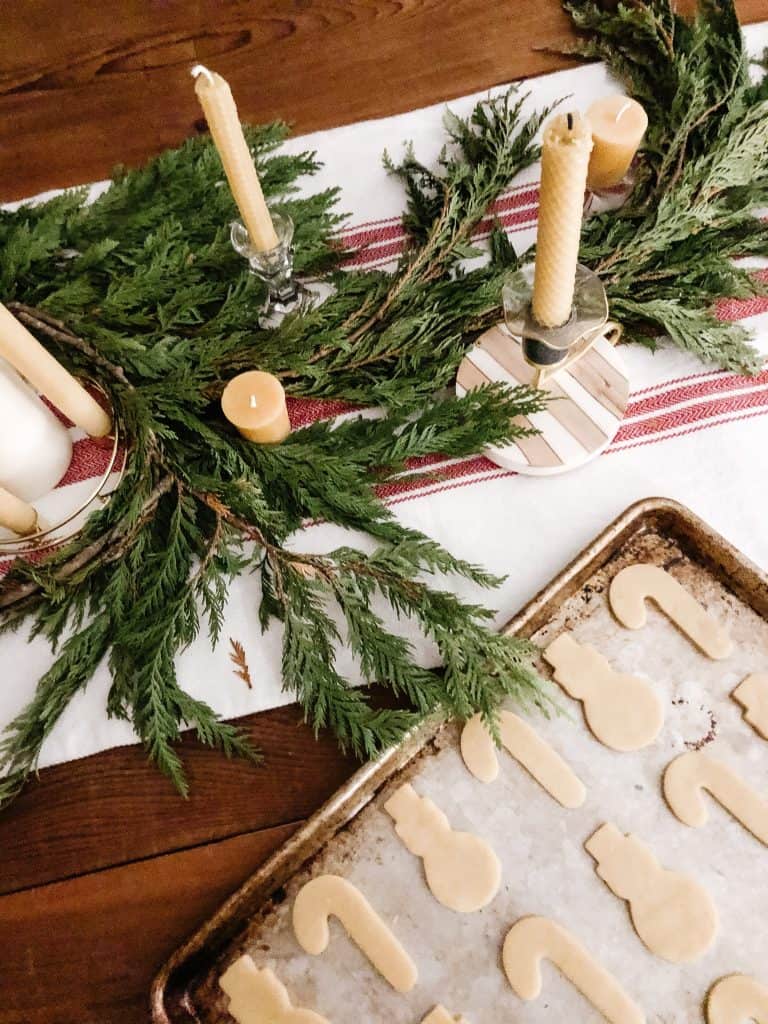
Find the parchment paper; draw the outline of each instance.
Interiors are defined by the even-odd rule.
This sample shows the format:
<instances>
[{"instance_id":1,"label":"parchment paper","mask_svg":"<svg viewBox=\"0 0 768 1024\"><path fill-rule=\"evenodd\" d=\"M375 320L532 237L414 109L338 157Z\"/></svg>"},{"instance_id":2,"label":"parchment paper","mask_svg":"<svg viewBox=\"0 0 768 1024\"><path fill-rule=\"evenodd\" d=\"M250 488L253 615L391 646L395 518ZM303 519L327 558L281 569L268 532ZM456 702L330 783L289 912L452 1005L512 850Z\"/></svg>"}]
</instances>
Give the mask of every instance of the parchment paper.
<instances>
[{"instance_id":1,"label":"parchment paper","mask_svg":"<svg viewBox=\"0 0 768 1024\"><path fill-rule=\"evenodd\" d=\"M746 674L768 668L768 625L666 539L646 534L568 601L554 620L533 638L543 646L567 627L579 641L592 643L620 670L646 675L666 703L666 723L656 744L638 753L619 754L602 746L585 726L580 706L554 686L564 714L532 722L572 766L589 790L582 809L561 809L505 751L500 751L500 778L488 786L476 781L464 766L457 748L458 729L446 727L437 743L396 779L286 887L286 899L262 921L250 951L258 964L272 966L297 1004L316 1010L335 1024L385 1021L394 1024L415 1024L439 1001L470 1024L598 1022L603 1019L548 962L543 966L544 986L539 1000L525 1003L513 993L500 967L500 949L509 927L523 915L539 914L553 917L574 932L656 1024L693 1024L704 1020L703 1001L715 980L734 971L749 973L768 984L768 850L706 794L711 820L701 829L686 828L667 808L659 786L664 768L686 745L703 743L762 793L768 786L768 745L742 720L742 710L729 695ZM718 907L722 926L712 949L691 965L675 966L651 955L633 930L627 908L598 877L582 844L607 820L647 841L665 867L690 873L706 887ZM407 779L445 811L454 828L472 831L490 841L503 863L503 884L494 902L481 912L462 916L437 904L424 881L422 862L405 850L382 807L391 791ZM375 972L334 919L329 949L318 958L304 954L293 936L290 914L295 894L308 877L325 872L339 873L357 885L388 923L418 965L419 981L413 992L400 996ZM715 615L728 622L737 647L733 655L722 663L708 660L652 606L645 630L626 631L612 618L605 593L608 578L632 560L666 565Z\"/></svg>"}]
</instances>

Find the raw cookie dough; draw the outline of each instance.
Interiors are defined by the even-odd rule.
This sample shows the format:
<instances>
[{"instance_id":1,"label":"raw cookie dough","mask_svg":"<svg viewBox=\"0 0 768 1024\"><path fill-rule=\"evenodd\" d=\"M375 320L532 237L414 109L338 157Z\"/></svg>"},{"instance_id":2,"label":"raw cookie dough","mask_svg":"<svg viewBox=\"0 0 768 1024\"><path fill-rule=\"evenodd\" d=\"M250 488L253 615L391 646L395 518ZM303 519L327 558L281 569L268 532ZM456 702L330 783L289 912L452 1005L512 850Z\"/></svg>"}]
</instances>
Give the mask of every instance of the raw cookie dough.
<instances>
[{"instance_id":1,"label":"raw cookie dough","mask_svg":"<svg viewBox=\"0 0 768 1024\"><path fill-rule=\"evenodd\" d=\"M608 823L600 827L585 844L585 848L597 861L597 873L617 896L629 902L632 921L639 937L653 954L675 963L682 963L696 959L710 947L718 931L717 911L708 893L690 877L662 868L651 850L634 836L622 834L615 825Z\"/></svg>"},{"instance_id":2,"label":"raw cookie dough","mask_svg":"<svg viewBox=\"0 0 768 1024\"><path fill-rule=\"evenodd\" d=\"M562 633L544 650L544 658L554 667L554 678L570 696L583 702L585 716L589 727L598 740L611 749L622 752L634 751L647 746L655 740L664 722L664 711L661 701L648 682L638 677L613 670L607 660L591 646L578 644L569 633Z\"/></svg>"},{"instance_id":3,"label":"raw cookie dough","mask_svg":"<svg viewBox=\"0 0 768 1024\"><path fill-rule=\"evenodd\" d=\"M355 942L371 963L398 992L409 992L417 982L416 966L390 930L355 886L340 876L328 874L316 877L305 884L299 892L293 905L293 927L298 942L307 953L318 955L327 948L330 938L328 919L332 914L340 920L351 939Z\"/></svg>"},{"instance_id":4,"label":"raw cookie dough","mask_svg":"<svg viewBox=\"0 0 768 1024\"><path fill-rule=\"evenodd\" d=\"M462 1016L457 1017L451 1016L448 1012L442 1005L438 1004L422 1021L421 1024L470 1024Z\"/></svg>"},{"instance_id":5,"label":"raw cookie dough","mask_svg":"<svg viewBox=\"0 0 768 1024\"><path fill-rule=\"evenodd\" d=\"M294 1007L284 986L270 968L257 968L251 956L243 955L230 966L220 978L219 985L230 998L228 1013L239 1024L330 1024L326 1018L310 1010Z\"/></svg>"},{"instance_id":6,"label":"raw cookie dough","mask_svg":"<svg viewBox=\"0 0 768 1024\"><path fill-rule=\"evenodd\" d=\"M384 803L384 810L395 820L395 830L410 852L423 859L427 883L437 901L452 910L464 913L472 913L487 905L497 893L501 878L501 865L492 848L483 840L468 832L453 831L445 814L428 798L419 796L410 784L405 783Z\"/></svg>"},{"instance_id":7,"label":"raw cookie dough","mask_svg":"<svg viewBox=\"0 0 768 1024\"><path fill-rule=\"evenodd\" d=\"M725 763L715 759L701 751L692 751L679 756L669 764L664 774L663 787L665 797L674 814L684 823L692 827L701 827L708 819L708 813L701 792L704 788L748 830L761 842L768 845L768 803Z\"/></svg>"},{"instance_id":8,"label":"raw cookie dough","mask_svg":"<svg viewBox=\"0 0 768 1024\"><path fill-rule=\"evenodd\" d=\"M747 1024L753 1020L758 1024L768 1024L768 988L750 977L738 974L734 974L720 979L711 989L707 1003L707 1024Z\"/></svg>"},{"instance_id":9,"label":"raw cookie dough","mask_svg":"<svg viewBox=\"0 0 768 1024\"><path fill-rule=\"evenodd\" d=\"M575 808L583 804L587 790L570 767L557 753L528 723L510 711L501 711L499 717L499 729L502 745L533 777L548 793L564 807ZM478 713L463 728L460 741L462 758L470 772L482 782L491 782L498 776L499 767L495 744L481 717Z\"/></svg>"},{"instance_id":10,"label":"raw cookie dough","mask_svg":"<svg viewBox=\"0 0 768 1024\"><path fill-rule=\"evenodd\" d=\"M553 962L561 972L611 1024L645 1024L646 1018L644 1013L623 990L613 976L602 967L566 929L551 919L533 916L520 919L510 930L504 942L502 955L503 967L511 986L518 996L526 1000L536 999L541 994L542 982L540 966L542 959L546 958Z\"/></svg>"},{"instance_id":11,"label":"raw cookie dough","mask_svg":"<svg viewBox=\"0 0 768 1024\"><path fill-rule=\"evenodd\" d=\"M646 625L645 598L652 599L681 630L709 657L716 660L728 657L732 653L733 645L728 632L676 579L660 567L650 564L635 564L622 569L612 580L609 591L609 599L612 610L620 622L627 628L638 629Z\"/></svg>"},{"instance_id":12,"label":"raw cookie dough","mask_svg":"<svg viewBox=\"0 0 768 1024\"><path fill-rule=\"evenodd\" d=\"M768 739L768 673L756 673L748 676L736 687L732 694L733 699L745 709L744 718L763 738Z\"/></svg>"}]
</instances>

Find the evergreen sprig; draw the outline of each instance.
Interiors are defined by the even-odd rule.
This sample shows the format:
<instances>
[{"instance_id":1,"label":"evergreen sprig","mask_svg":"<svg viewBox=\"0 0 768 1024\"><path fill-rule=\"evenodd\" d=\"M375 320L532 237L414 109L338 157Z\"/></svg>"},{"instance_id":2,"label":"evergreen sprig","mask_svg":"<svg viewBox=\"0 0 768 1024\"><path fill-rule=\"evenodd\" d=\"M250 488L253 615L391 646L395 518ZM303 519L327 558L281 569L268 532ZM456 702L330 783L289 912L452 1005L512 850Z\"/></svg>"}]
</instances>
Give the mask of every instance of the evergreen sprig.
<instances>
[{"instance_id":1,"label":"evergreen sprig","mask_svg":"<svg viewBox=\"0 0 768 1024\"><path fill-rule=\"evenodd\" d=\"M739 23L732 0L702 0L692 22L675 12L672 0L635 0L617 5L609 0L566 0L564 6L585 36L576 49L584 56L602 58L649 113L649 127L636 183L628 203L619 211L591 217L585 222L580 258L599 272L605 281L613 316L623 324L627 338L654 348L662 335L708 362L737 372L756 373L763 363L743 325L719 321L712 309L718 299L763 294L765 287L752 273L732 261L743 256L768 256L768 225L755 211L768 202L768 83L751 84Z\"/></svg>"},{"instance_id":2,"label":"evergreen sprig","mask_svg":"<svg viewBox=\"0 0 768 1024\"><path fill-rule=\"evenodd\" d=\"M396 272L341 272L335 191L300 199L294 181L317 168L310 153L288 158L275 152L285 129L275 124L249 134L264 187L295 219L297 268L332 282L332 296L268 331L255 326L263 293L229 244L226 225L236 214L213 146L195 139L137 171L119 171L109 189L90 206L81 191L0 216L1 281L4 301L68 366L96 378L110 395L123 433L131 440L123 480L107 506L91 515L79 535L38 564L18 561L0 584L0 610L6 630L28 623L57 650L30 704L9 726L0 745L0 805L10 799L35 767L43 743L68 703L105 659L111 674L107 713L130 721L151 757L183 793L187 788L177 742L184 727L228 755L257 756L244 735L186 693L175 660L205 624L214 643L220 637L229 582L238 573L256 571L261 575L261 622L283 624L283 677L315 729L332 728L342 745L367 758L396 741L428 711L465 717L479 710L491 721L503 696L542 703L527 643L495 634L486 608L458 600L439 581L457 574L484 588L500 582L396 521L376 492L417 458L438 454L460 457L521 435L514 417L542 410L544 397L536 390L490 387L458 399L434 393L451 380L472 336L497 315L501 279L516 258L500 231L494 234L489 265L466 273L459 260L471 253L471 232L517 172L539 156L533 141L541 117L523 120L519 94L480 104L467 122L452 117L440 169L429 176L410 151L396 168L408 188L408 244ZM224 422L217 398L233 374L256 365L280 376L290 394L330 396L382 407L383 416L314 423L273 448L247 444ZM347 546L323 555L296 552L292 537L307 519L323 519L374 538L373 554ZM418 666L410 642L388 630L380 610L385 604L433 639L445 665L438 671ZM377 709L337 668L338 648L348 644L366 681L387 685L400 699L400 709Z\"/></svg>"},{"instance_id":3,"label":"evergreen sprig","mask_svg":"<svg viewBox=\"0 0 768 1024\"><path fill-rule=\"evenodd\" d=\"M0 583L2 629L28 624L57 651L30 704L8 727L0 744L0 806L12 798L36 765L42 745L70 701L106 658L112 678L106 710L131 722L152 757L183 793L187 787L176 741L185 726L229 755L257 756L244 735L185 692L175 659L205 624L214 644L221 632L229 582L238 572L261 574L261 622L283 624L283 677L315 729L331 728L344 748L372 757L432 710L464 718L479 710L492 726L501 699L545 703L526 642L494 633L486 608L458 600L441 582L456 574L486 588L498 581L394 520L376 489L397 477L412 459L437 454L459 457L520 436L513 418L541 410L544 395L531 389L487 387L456 400L440 393L479 331L500 318L500 288L518 258L501 229L492 231L487 264L467 271L477 224L518 172L539 157L534 138L546 111L524 119L522 95L516 90L477 105L469 119L446 117L447 145L436 167L425 166L408 147L401 161L385 160L406 188L406 247L395 272L342 270L336 190L300 197L295 182L318 167L312 154L280 155L284 125L249 130L249 138L266 193L294 217L297 269L331 283L331 296L267 331L255 326L263 294L229 244L227 224L236 214L216 152L207 140L193 140L137 171L119 171L109 189L90 206L77 190L37 206L0 212L0 296L68 367L97 379L110 396L123 433L131 441L123 480L108 505L91 515L79 535L38 564L19 561ZM585 34L579 52L604 58L649 111L650 127L637 185L623 209L587 219L581 258L603 275L614 314L630 338L652 346L661 335L721 366L754 372L760 363L742 327L718 321L711 310L718 298L756 294L762 285L731 261L739 255L768 255L768 226L753 213L768 197L768 86L751 84L732 0L704 0L693 23L677 16L668 0L567 0L565 7ZM217 401L228 378L256 365L278 375L292 395L330 397L382 408L381 418L315 423L273 448L250 445L234 434L222 418ZM321 555L297 552L293 538L306 520L320 518L369 536L373 552L346 546ZM420 667L409 642L389 630L379 610L386 605L433 641L443 663L439 671ZM364 679L385 684L399 699L398 709L379 709L338 670L338 648L349 646Z\"/></svg>"}]
</instances>

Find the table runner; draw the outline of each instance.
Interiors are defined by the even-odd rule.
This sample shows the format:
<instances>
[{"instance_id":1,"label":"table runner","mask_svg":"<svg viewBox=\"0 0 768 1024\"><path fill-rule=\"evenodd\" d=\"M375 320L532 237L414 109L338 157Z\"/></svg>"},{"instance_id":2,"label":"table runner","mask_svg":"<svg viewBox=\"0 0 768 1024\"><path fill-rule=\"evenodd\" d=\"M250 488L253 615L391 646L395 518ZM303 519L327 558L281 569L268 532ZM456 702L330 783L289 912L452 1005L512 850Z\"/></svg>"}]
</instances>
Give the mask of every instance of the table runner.
<instances>
[{"instance_id":1,"label":"table runner","mask_svg":"<svg viewBox=\"0 0 768 1024\"><path fill-rule=\"evenodd\" d=\"M768 567L768 529L765 525L768 473L768 369L752 379L710 369L680 350L664 346L655 354L633 344L621 347L633 387L627 416L610 448L597 460L576 472L548 478L523 477L500 469L483 457L415 462L401 478L382 487L380 493L405 524L429 534L457 555L509 576L500 590L488 593L461 582L452 585L462 596L493 605L500 626L630 502L651 495L669 496L687 504L762 567ZM411 139L424 162L436 159L444 139L441 124L445 103L408 113L290 139L283 148L291 152L314 148L325 167L305 183L308 191L341 186L340 208L351 213L342 238L352 252L348 265L363 268L393 266L405 242L400 220L404 199L400 184L384 172L380 157L385 148L397 155L404 141ZM213 651L205 634L179 657L179 681L193 696L206 700L224 717L235 717L291 702L281 689L279 628L262 635L258 621L259 581L247 575L233 582L220 645ZM107 719L104 709L110 680L104 666L68 706L44 747L40 766L58 763L136 741L130 724ZM4 687L0 691L0 728L30 700L37 680L52 661L47 644L21 633L0 637ZM487 236L494 218L503 224L519 253L535 241L539 166L526 169L478 227L477 240ZM581 109L615 87L602 65L596 64L527 81L531 109L570 94ZM768 357L768 297L722 302L717 312L723 319L743 321L754 333L759 350ZM348 541L370 548L372 541L329 524L309 524L290 541L294 549L320 553ZM291 399L289 406L294 428L324 417L360 414L342 403ZM99 446L83 439L62 487L82 486L101 469ZM760 53L768 45L768 22L744 30L751 53ZM241 645L253 683L247 686L230 660L231 640ZM409 633L421 661L435 665L437 656L430 642ZM450 101L451 109L464 116L483 93ZM349 651L339 652L339 670L358 679ZM768 263L752 260L756 273L768 281Z\"/></svg>"}]
</instances>

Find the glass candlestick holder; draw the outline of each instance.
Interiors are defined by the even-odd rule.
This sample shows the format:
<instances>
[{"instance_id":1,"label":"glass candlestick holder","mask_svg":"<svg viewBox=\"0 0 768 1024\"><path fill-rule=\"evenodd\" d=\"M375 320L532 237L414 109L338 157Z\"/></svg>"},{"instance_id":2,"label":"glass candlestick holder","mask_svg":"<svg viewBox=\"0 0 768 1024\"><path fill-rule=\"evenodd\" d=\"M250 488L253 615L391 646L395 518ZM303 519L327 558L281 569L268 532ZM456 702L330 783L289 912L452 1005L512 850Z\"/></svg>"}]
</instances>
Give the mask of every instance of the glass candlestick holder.
<instances>
[{"instance_id":1,"label":"glass candlestick holder","mask_svg":"<svg viewBox=\"0 0 768 1024\"><path fill-rule=\"evenodd\" d=\"M259 250L254 247L245 224L239 221L232 221L230 237L234 249L248 261L251 273L255 274L267 286L267 297L258 319L261 327L277 327L287 314L299 308L310 294L295 278L293 271L293 244L294 225L290 216L272 211L271 217L279 243L271 249Z\"/></svg>"}]
</instances>

